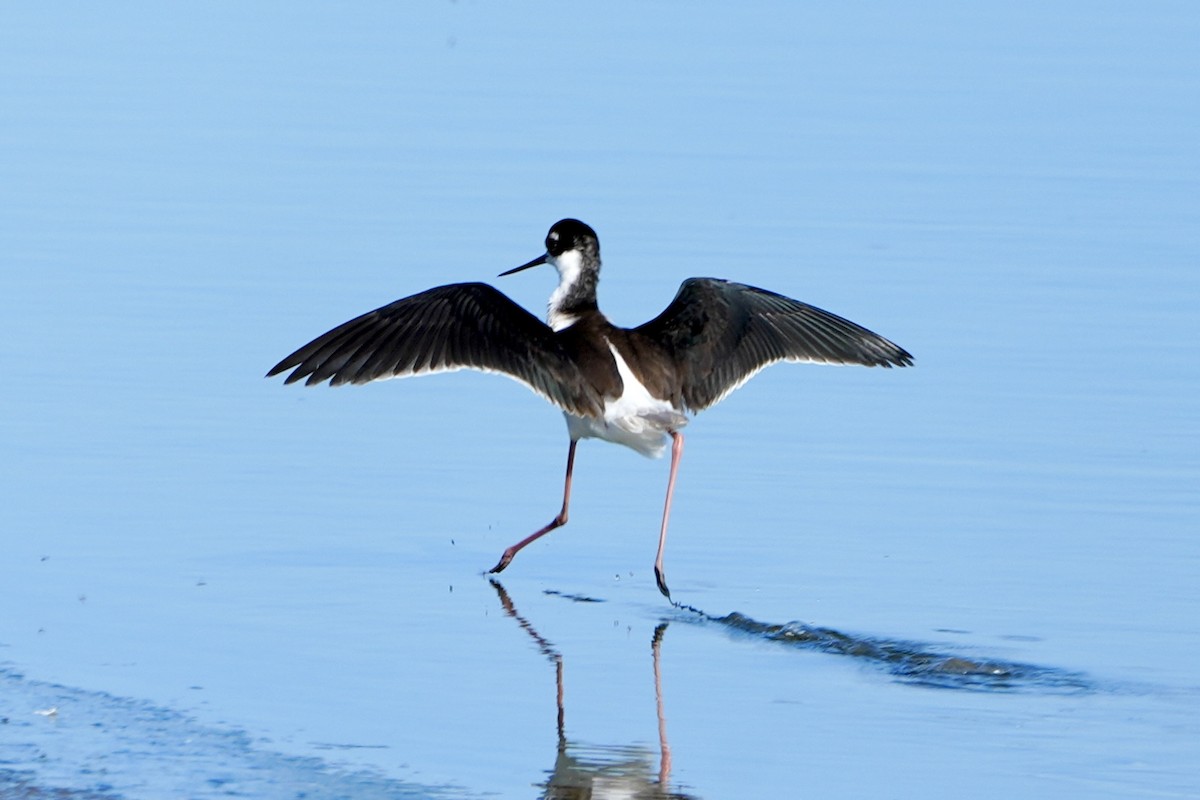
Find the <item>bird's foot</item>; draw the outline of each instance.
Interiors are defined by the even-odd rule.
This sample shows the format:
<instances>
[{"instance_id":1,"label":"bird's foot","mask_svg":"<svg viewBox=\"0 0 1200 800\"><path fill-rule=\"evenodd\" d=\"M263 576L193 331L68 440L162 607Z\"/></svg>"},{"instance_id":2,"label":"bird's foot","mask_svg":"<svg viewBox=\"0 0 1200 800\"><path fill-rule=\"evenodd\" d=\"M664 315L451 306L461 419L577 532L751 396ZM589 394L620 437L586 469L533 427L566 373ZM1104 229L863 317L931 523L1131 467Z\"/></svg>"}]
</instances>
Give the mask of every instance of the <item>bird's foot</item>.
<instances>
[{"instance_id":1,"label":"bird's foot","mask_svg":"<svg viewBox=\"0 0 1200 800\"><path fill-rule=\"evenodd\" d=\"M671 597L668 587L665 580L665 574L660 568L656 566L655 571L656 582L661 593L670 601Z\"/></svg>"},{"instance_id":2,"label":"bird's foot","mask_svg":"<svg viewBox=\"0 0 1200 800\"><path fill-rule=\"evenodd\" d=\"M515 551L512 547L505 550L499 561L489 572L489 574L494 574L499 573L507 567L515 555Z\"/></svg>"}]
</instances>

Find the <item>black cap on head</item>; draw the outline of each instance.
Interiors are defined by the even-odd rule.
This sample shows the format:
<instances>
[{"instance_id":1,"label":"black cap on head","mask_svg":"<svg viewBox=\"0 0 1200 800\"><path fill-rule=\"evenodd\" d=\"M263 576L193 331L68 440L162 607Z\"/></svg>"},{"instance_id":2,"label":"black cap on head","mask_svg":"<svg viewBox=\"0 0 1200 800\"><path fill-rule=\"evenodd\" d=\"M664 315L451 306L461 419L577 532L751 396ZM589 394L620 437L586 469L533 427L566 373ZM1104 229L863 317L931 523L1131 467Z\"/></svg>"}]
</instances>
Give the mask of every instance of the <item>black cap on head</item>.
<instances>
[{"instance_id":1,"label":"black cap on head","mask_svg":"<svg viewBox=\"0 0 1200 800\"><path fill-rule=\"evenodd\" d=\"M546 263L552 257L556 257L574 249L586 251L592 258L599 259L599 248L597 236L591 227L576 219L567 218L557 222L550 228L545 241L547 252L518 267L502 272L499 276L505 276Z\"/></svg>"},{"instance_id":2,"label":"black cap on head","mask_svg":"<svg viewBox=\"0 0 1200 800\"><path fill-rule=\"evenodd\" d=\"M547 252L551 255L556 256L575 248L583 247L589 240L598 251L598 241L595 231L588 225L576 219L566 218L555 223L550 229L546 238L546 244Z\"/></svg>"}]
</instances>

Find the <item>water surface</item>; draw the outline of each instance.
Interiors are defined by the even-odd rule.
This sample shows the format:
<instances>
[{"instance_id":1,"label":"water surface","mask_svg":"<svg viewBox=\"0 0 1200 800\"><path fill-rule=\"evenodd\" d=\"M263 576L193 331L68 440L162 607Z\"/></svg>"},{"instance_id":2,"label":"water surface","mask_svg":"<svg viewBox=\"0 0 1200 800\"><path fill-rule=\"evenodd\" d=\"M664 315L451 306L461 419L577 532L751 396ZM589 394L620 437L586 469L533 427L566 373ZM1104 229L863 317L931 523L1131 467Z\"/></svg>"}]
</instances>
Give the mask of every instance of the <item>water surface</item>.
<instances>
[{"instance_id":1,"label":"water surface","mask_svg":"<svg viewBox=\"0 0 1200 800\"><path fill-rule=\"evenodd\" d=\"M1200 13L1187 3L830 8L612 5L568 10L552 4L329 7L217 3L201 6L7 7L0 22L0 253L4 555L0 562L0 797L68 790L99 797L532 797L571 787L707 798L758 796L1192 797L1200 793L1200 583L1200 409L1195 360L1200 244ZM598 229L606 263L600 299L615 322L634 325L658 313L688 275L728 277L780 291L859 321L915 353L914 370L773 367L690 425L666 558L676 608L658 596L651 567L667 466L597 442L580 445L570 525L522 553L496 587L481 574L505 548L556 513L567 441L559 413L513 382L467 373L335 390L286 387L261 375L290 350L353 315L440 283L487 279L536 255L549 224L569 214ZM553 286L550 274L532 271L495 284L537 312Z\"/></svg>"}]
</instances>

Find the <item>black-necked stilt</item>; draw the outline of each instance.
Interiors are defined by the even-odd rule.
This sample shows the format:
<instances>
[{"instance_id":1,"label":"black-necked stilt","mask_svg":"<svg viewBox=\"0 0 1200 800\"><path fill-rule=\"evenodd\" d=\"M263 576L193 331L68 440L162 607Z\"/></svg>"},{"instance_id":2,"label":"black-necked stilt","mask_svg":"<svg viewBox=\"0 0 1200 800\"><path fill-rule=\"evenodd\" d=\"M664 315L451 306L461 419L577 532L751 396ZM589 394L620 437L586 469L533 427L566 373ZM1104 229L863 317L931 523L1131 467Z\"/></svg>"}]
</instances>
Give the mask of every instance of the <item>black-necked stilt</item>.
<instances>
[{"instance_id":1,"label":"black-necked stilt","mask_svg":"<svg viewBox=\"0 0 1200 800\"><path fill-rule=\"evenodd\" d=\"M580 439L597 438L624 445L650 457L659 457L671 437L671 462L655 566L657 586L669 598L662 561L672 497L684 440L680 431L688 422L685 411L697 412L717 403L767 365L778 361L813 362L887 367L912 365L912 356L896 344L848 320L799 301L747 285L711 278L686 279L671 304L656 318L636 328L617 328L598 310L596 292L601 262L596 232L576 219L556 222L547 233L545 253L501 276L548 263L557 269L560 281L549 300L547 325L492 286L481 283L449 284L407 297L342 324L288 355L268 372L268 377L293 369L285 382L352 384L467 368L503 374L522 382L564 411L570 439L561 511L550 523L507 549L491 572L500 573L523 547L567 522L575 448Z\"/></svg>"}]
</instances>

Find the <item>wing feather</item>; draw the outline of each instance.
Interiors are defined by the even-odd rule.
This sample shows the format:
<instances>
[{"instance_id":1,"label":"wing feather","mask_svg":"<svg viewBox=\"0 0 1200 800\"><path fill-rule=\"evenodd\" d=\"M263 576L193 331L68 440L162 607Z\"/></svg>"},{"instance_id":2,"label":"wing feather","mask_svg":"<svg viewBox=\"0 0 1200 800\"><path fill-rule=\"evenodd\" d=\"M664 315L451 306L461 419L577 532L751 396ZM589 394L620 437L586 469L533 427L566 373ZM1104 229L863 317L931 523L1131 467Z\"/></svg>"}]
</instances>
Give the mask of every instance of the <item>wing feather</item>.
<instances>
[{"instance_id":1,"label":"wing feather","mask_svg":"<svg viewBox=\"0 0 1200 800\"><path fill-rule=\"evenodd\" d=\"M332 386L363 383L466 368L503 374L519 381L560 408L583 417L602 414L603 398L583 380L577 365L562 348L553 330L492 286L480 283L462 283L438 287L397 301L353 319L325 333L284 358L267 373L268 378L291 369L285 384L305 379L308 386L328 381Z\"/></svg>"},{"instance_id":2,"label":"wing feather","mask_svg":"<svg viewBox=\"0 0 1200 800\"><path fill-rule=\"evenodd\" d=\"M681 393L686 404L693 412L710 407L769 364L781 361L803 361L888 367L911 366L914 357L898 345L853 322L803 302L751 286L718 279L696 278L685 280L674 300L658 317L634 330L665 348L676 363L682 366Z\"/></svg>"}]
</instances>

